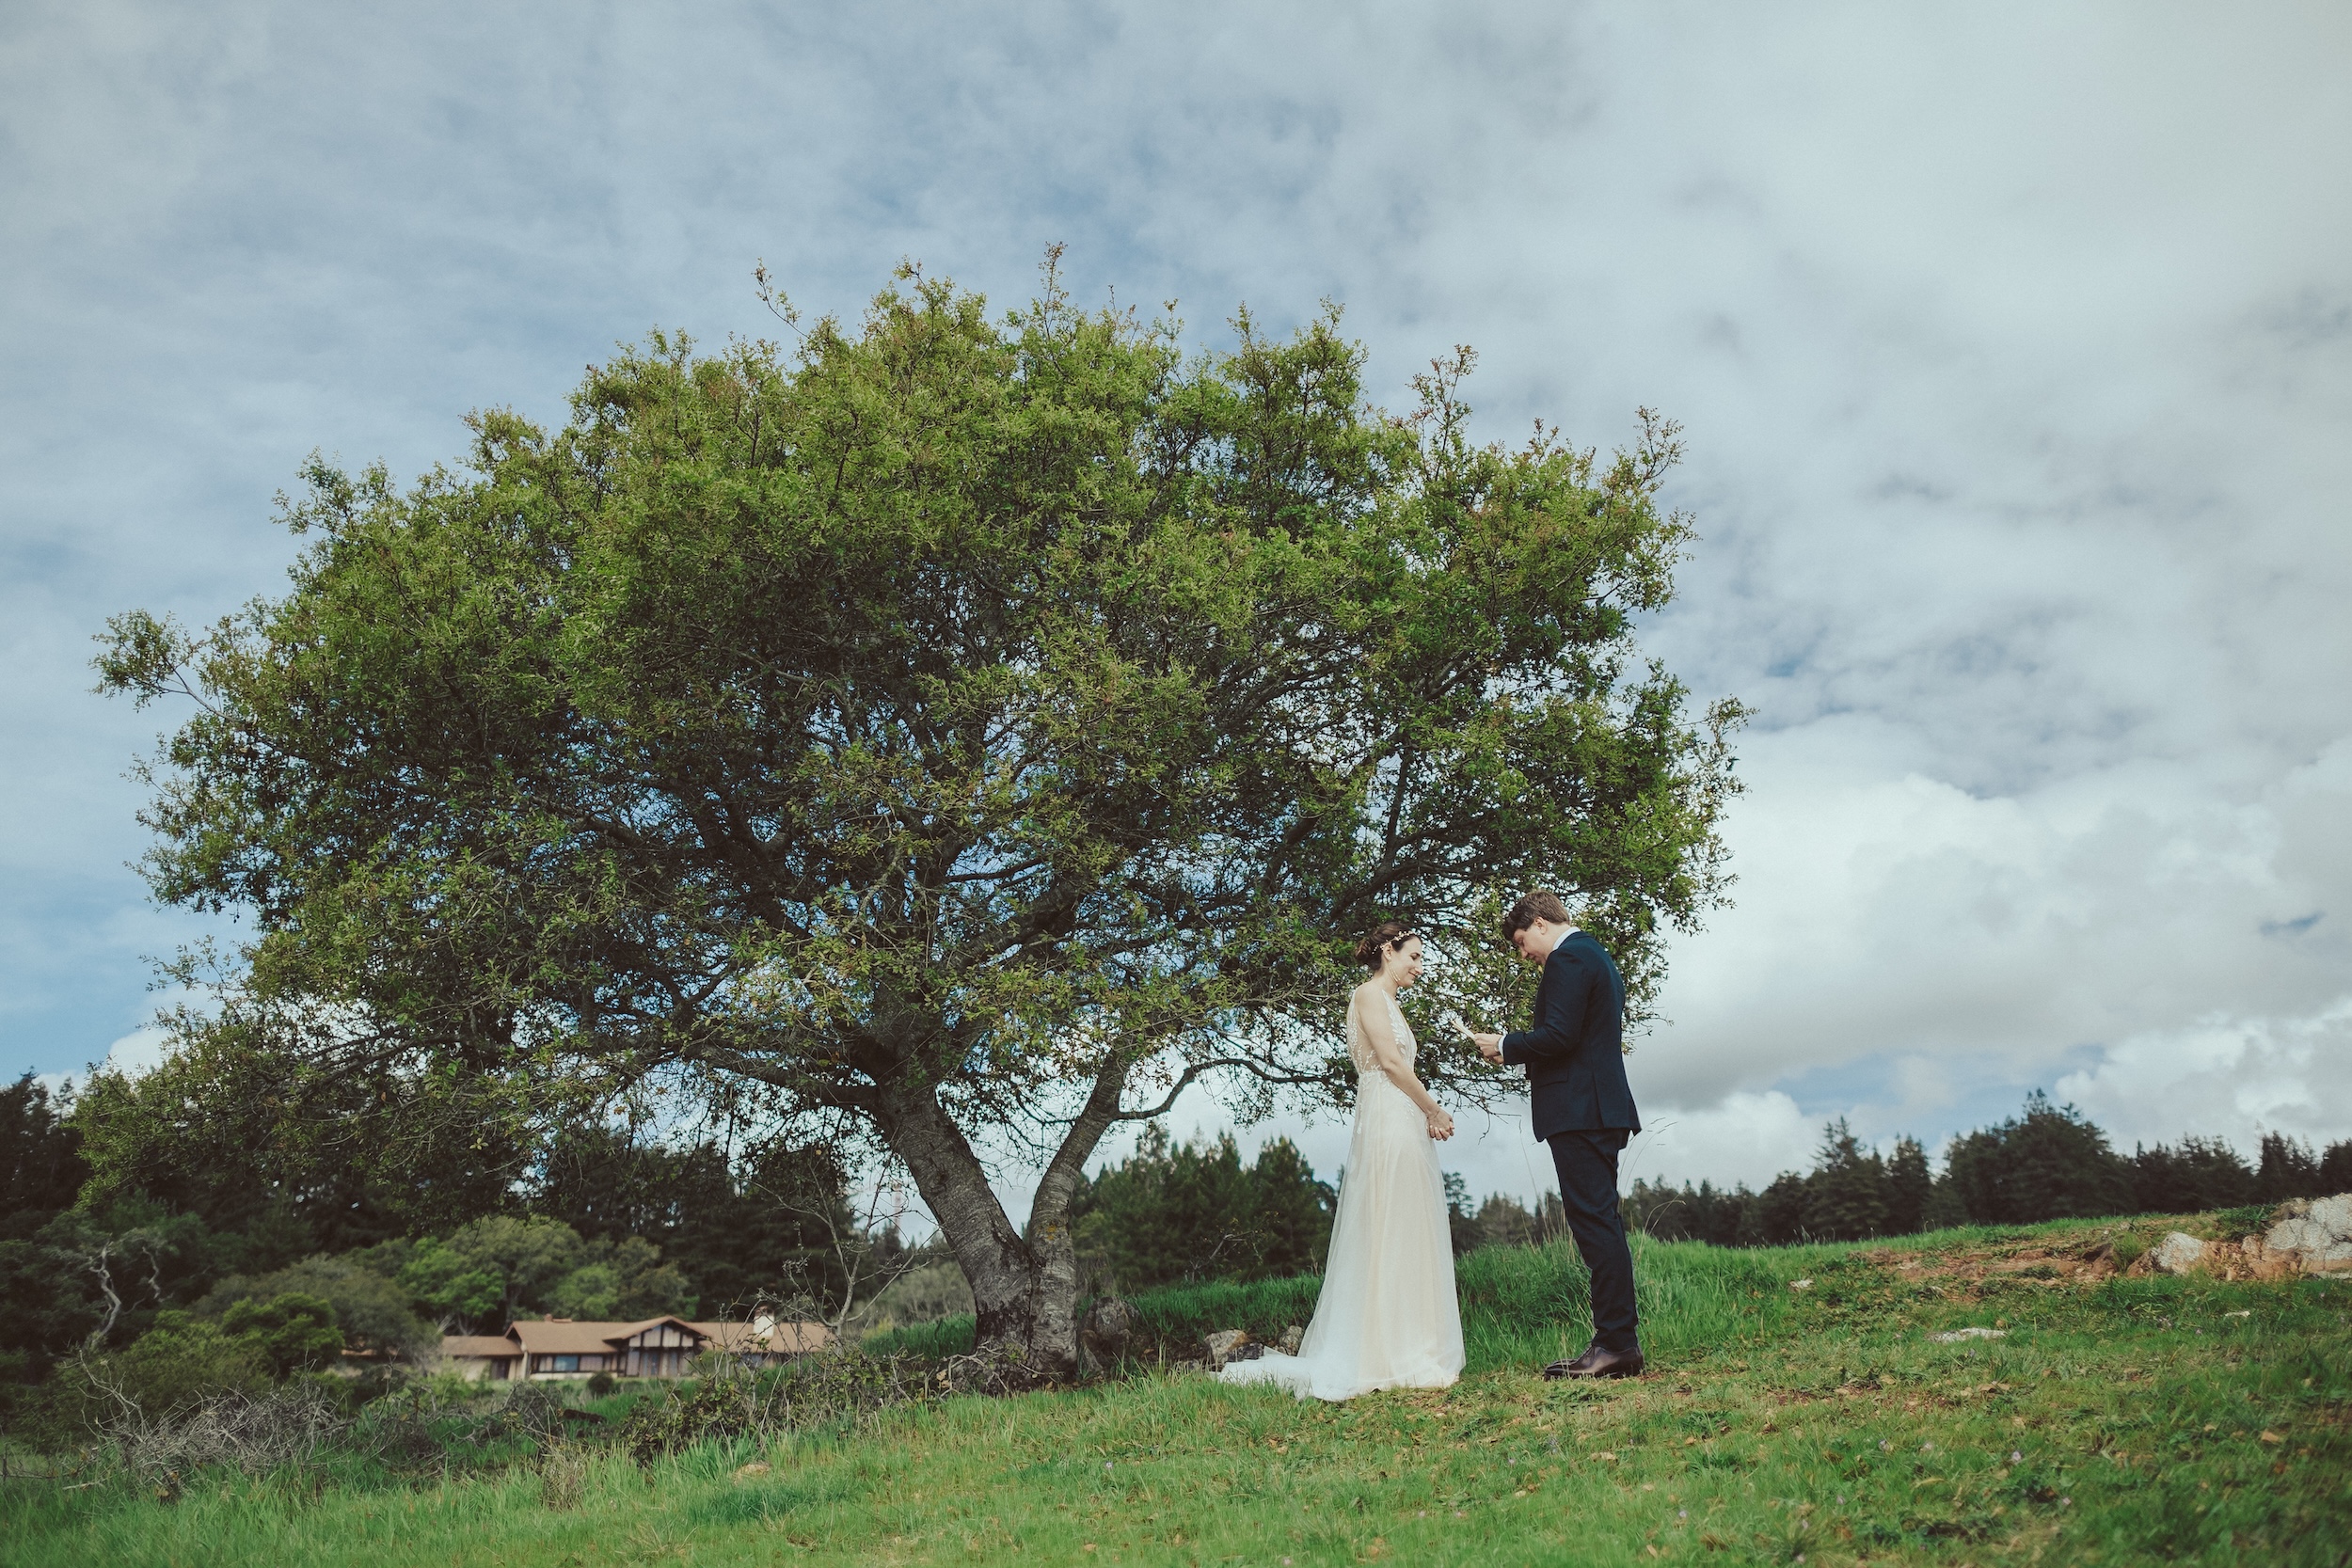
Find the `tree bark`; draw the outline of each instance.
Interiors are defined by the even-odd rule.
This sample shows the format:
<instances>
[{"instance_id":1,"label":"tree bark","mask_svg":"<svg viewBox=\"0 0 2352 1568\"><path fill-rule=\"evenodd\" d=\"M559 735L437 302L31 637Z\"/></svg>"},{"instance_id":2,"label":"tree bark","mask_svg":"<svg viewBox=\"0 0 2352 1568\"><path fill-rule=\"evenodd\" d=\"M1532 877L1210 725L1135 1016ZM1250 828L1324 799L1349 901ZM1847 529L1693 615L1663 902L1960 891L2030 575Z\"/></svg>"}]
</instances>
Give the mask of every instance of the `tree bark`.
<instances>
[{"instance_id":1,"label":"tree bark","mask_svg":"<svg viewBox=\"0 0 2352 1568\"><path fill-rule=\"evenodd\" d=\"M1027 1238L1012 1225L968 1141L928 1084L882 1087L877 1098L877 1121L891 1148L906 1165L975 1293L977 1350L1017 1349L1032 1375L1041 1381L1067 1381L1081 1370L1076 1330L1077 1264L1066 1211L1086 1161L1118 1116L1128 1064L1115 1053L1098 1076L1088 1101L1049 1163L1033 1203Z\"/></svg>"}]
</instances>

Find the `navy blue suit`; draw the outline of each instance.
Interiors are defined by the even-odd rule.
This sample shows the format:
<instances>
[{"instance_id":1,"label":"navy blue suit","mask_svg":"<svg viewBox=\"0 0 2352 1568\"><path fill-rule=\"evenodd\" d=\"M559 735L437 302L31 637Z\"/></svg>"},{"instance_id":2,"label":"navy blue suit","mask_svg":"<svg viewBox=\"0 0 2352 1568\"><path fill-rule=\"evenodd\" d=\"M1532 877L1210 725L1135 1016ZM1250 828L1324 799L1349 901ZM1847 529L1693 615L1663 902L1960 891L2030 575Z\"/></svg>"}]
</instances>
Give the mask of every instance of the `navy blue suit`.
<instances>
[{"instance_id":1,"label":"navy blue suit","mask_svg":"<svg viewBox=\"0 0 2352 1568\"><path fill-rule=\"evenodd\" d=\"M1531 1028L1505 1035L1501 1045L1503 1062L1527 1066L1536 1139L1547 1141L1563 1131L1622 1130L1629 1133L1641 1128L1624 1069L1622 1048L1623 978L1611 958L1591 934L1578 930L1560 941L1543 965Z\"/></svg>"},{"instance_id":2,"label":"navy blue suit","mask_svg":"<svg viewBox=\"0 0 2352 1568\"><path fill-rule=\"evenodd\" d=\"M1551 1147L1566 1217L1590 1275L1595 1344L1620 1354L1638 1349L1638 1326L1630 1254L1617 1203L1617 1157L1640 1123L1624 1069L1622 1047L1624 981L1613 961L1592 935L1577 930L1561 941L1544 962L1532 1027L1506 1035L1501 1043L1503 1061L1527 1066L1534 1136Z\"/></svg>"}]
</instances>

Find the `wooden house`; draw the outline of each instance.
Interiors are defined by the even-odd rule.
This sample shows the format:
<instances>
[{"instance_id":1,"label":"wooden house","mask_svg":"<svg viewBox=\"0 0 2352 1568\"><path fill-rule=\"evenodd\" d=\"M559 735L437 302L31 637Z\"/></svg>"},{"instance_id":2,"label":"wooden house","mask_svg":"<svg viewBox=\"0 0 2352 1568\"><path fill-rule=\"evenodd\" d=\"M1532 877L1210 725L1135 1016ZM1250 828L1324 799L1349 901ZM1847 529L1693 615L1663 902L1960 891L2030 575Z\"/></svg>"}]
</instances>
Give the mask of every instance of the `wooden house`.
<instances>
[{"instance_id":1,"label":"wooden house","mask_svg":"<svg viewBox=\"0 0 2352 1568\"><path fill-rule=\"evenodd\" d=\"M444 1336L441 1342L441 1356L451 1367L474 1380L504 1381L513 1377L521 1354L518 1344L505 1337L467 1335L463 1336Z\"/></svg>"},{"instance_id":2,"label":"wooden house","mask_svg":"<svg viewBox=\"0 0 2352 1568\"><path fill-rule=\"evenodd\" d=\"M517 1321L501 1336L444 1336L441 1354L452 1368L476 1379L563 1379L606 1372L613 1375L673 1378L691 1374L702 1354L718 1354L756 1369L831 1345L834 1336L824 1325L811 1323L781 1323L764 1315L749 1322L691 1322L669 1315L638 1323L588 1322L561 1319Z\"/></svg>"}]
</instances>

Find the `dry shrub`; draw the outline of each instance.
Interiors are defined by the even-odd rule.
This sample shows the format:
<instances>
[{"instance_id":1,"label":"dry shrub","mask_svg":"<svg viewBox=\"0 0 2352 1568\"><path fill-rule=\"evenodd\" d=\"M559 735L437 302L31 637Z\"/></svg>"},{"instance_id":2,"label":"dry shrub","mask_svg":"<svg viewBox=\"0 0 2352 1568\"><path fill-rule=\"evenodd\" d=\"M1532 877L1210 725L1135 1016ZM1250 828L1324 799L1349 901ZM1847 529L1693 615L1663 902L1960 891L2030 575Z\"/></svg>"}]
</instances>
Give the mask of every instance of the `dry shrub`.
<instances>
[{"instance_id":1,"label":"dry shrub","mask_svg":"<svg viewBox=\"0 0 2352 1568\"><path fill-rule=\"evenodd\" d=\"M235 1390L216 1394L176 1415L156 1420L134 1410L109 1424L105 1433L117 1446L127 1470L167 1497L177 1496L187 1478L206 1467L222 1466L251 1476L309 1463L349 1430L352 1421L326 1389L297 1383L257 1397Z\"/></svg>"},{"instance_id":2,"label":"dry shrub","mask_svg":"<svg viewBox=\"0 0 2352 1568\"><path fill-rule=\"evenodd\" d=\"M546 1445L554 1444L563 1434L566 1406L560 1394L548 1385L519 1380L509 1386L498 1418L513 1430Z\"/></svg>"}]
</instances>

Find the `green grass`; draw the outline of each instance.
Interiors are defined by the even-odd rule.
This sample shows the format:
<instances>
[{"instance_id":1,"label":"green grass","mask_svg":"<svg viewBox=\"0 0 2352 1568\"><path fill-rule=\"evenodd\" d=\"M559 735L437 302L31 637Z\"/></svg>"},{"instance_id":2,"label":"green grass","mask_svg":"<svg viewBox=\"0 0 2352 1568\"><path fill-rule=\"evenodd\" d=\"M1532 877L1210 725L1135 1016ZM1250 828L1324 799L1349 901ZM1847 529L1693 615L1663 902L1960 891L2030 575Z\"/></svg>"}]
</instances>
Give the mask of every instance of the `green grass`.
<instances>
[{"instance_id":1,"label":"green grass","mask_svg":"<svg viewBox=\"0 0 2352 1568\"><path fill-rule=\"evenodd\" d=\"M1668 1357L1734 1337L1769 1331L1786 1313L1785 1284L1838 1248L1798 1248L1732 1253L1696 1243L1665 1243L1636 1236L1638 1301L1651 1352ZM1569 1243L1536 1248L1493 1248L1462 1259L1456 1275L1470 1372L1532 1362L1537 1365L1583 1350L1590 1312L1586 1278ZM1131 1300L1141 1320L1134 1370L1158 1369L1199 1354L1200 1340L1215 1329L1240 1327L1269 1342L1311 1318L1320 1281L1311 1276L1242 1283L1222 1282L1171 1287L1139 1293ZM935 1357L969 1352L973 1343L973 1319L961 1316L868 1337L866 1347L879 1354L909 1353Z\"/></svg>"},{"instance_id":2,"label":"green grass","mask_svg":"<svg viewBox=\"0 0 2352 1568\"><path fill-rule=\"evenodd\" d=\"M2088 1285L1980 1268L2091 1241L2105 1227L2081 1224L1907 1239L1892 1245L1725 1253L1688 1244L1642 1244L1638 1259L1651 1375L1600 1387L1543 1384L1529 1369L1582 1342L1581 1272L1560 1249L1478 1253L1461 1270L1471 1371L1451 1391L1375 1395L1337 1408L1156 1371L1066 1392L947 1402L757 1445L708 1444L644 1470L612 1456L422 1486L367 1477L205 1478L167 1506L112 1481L76 1493L16 1482L0 1504L0 1557L13 1568L182 1563L540 1565L847 1563L1647 1563L2344 1562L2352 1549L2352 1281L2119 1278ZM1281 1282L1159 1292L1140 1303L1150 1331L1173 1340L1204 1324L1279 1331L1312 1288ZM2001 1325L2000 1339L1940 1345L1931 1330Z\"/></svg>"}]
</instances>

